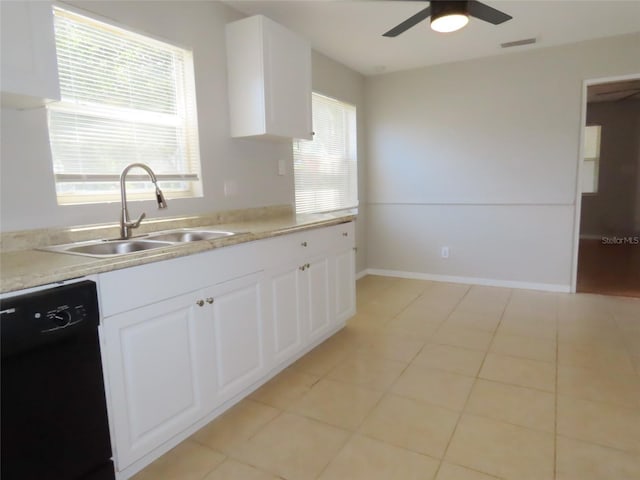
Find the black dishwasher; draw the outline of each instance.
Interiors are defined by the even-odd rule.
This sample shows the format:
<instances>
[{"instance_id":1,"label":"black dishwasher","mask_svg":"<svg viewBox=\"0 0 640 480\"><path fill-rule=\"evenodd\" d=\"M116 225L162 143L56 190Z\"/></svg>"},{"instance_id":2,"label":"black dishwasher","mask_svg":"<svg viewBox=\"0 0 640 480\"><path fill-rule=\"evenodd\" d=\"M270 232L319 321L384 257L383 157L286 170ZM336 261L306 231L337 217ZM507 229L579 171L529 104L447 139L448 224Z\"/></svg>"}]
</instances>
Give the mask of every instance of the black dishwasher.
<instances>
[{"instance_id":1,"label":"black dishwasher","mask_svg":"<svg viewBox=\"0 0 640 480\"><path fill-rule=\"evenodd\" d=\"M95 282L81 281L0 300L1 393L1 458L0 471L2 480L111 480L115 478L108 425L98 331L99 317Z\"/></svg>"}]
</instances>

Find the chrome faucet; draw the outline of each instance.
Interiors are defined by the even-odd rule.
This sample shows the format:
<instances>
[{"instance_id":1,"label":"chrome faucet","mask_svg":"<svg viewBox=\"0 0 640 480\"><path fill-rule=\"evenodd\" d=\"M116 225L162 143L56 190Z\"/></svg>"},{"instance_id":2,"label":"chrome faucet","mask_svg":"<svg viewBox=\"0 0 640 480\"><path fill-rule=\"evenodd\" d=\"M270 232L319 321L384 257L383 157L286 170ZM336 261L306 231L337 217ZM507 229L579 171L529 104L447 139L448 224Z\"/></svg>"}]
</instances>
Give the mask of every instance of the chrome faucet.
<instances>
[{"instance_id":1,"label":"chrome faucet","mask_svg":"<svg viewBox=\"0 0 640 480\"><path fill-rule=\"evenodd\" d=\"M120 239L126 239L130 238L132 229L139 227L141 222L147 214L143 213L134 221L130 220L127 204L126 195L126 176L131 169L137 167L144 169L148 174L152 182L155 186L155 192L157 204L159 209L167 208L167 203L161 190L158 186L156 176L148 165L141 163L133 163L126 166L121 173L120 178L121 202L120 231Z\"/></svg>"}]
</instances>

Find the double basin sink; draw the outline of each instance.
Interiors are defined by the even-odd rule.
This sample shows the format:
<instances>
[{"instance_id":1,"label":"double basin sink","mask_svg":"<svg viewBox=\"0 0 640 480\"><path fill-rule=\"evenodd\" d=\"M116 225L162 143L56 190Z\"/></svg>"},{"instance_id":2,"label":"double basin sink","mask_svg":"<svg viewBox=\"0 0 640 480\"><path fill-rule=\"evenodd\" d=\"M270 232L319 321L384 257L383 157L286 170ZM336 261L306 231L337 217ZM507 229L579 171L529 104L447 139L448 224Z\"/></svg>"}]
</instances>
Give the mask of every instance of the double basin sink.
<instances>
[{"instance_id":1,"label":"double basin sink","mask_svg":"<svg viewBox=\"0 0 640 480\"><path fill-rule=\"evenodd\" d=\"M130 239L102 240L87 241L47 247L42 250L101 258L122 255L196 241L209 240L236 235L237 233L228 231L214 230L184 229L177 229L169 231L153 233L141 237Z\"/></svg>"}]
</instances>

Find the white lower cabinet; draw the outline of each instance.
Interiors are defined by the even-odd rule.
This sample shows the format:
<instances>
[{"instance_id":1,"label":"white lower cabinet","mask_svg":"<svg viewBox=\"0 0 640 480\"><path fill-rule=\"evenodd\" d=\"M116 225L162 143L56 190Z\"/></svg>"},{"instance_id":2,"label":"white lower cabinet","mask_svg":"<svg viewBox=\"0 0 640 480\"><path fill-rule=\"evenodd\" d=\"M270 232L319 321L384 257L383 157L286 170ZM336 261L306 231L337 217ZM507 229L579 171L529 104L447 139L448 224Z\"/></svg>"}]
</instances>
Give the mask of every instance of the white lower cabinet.
<instances>
[{"instance_id":1,"label":"white lower cabinet","mask_svg":"<svg viewBox=\"0 0 640 480\"><path fill-rule=\"evenodd\" d=\"M286 362L330 330L333 325L332 318L331 278L331 262L329 256L322 256L318 258L302 259L274 272L270 277L271 293L270 303L273 322L269 347L273 353L276 365Z\"/></svg>"},{"instance_id":2,"label":"white lower cabinet","mask_svg":"<svg viewBox=\"0 0 640 480\"><path fill-rule=\"evenodd\" d=\"M335 269L334 283L335 299L335 311L333 317L337 323L341 323L345 321L356 313L355 270L355 247L349 247L345 250L339 251L334 255Z\"/></svg>"},{"instance_id":3,"label":"white lower cabinet","mask_svg":"<svg viewBox=\"0 0 640 480\"><path fill-rule=\"evenodd\" d=\"M213 418L319 342L339 329L355 311L355 282L353 240L353 223L284 236L262 242L252 242L201 254L132 268L131 275L124 275L122 270L101 274L99 279L102 308L109 314L102 321L103 352L109 409L118 479L126 479L193 432L207 420ZM168 294L166 278L171 278L177 293L164 301Z\"/></svg>"},{"instance_id":4,"label":"white lower cabinet","mask_svg":"<svg viewBox=\"0 0 640 480\"><path fill-rule=\"evenodd\" d=\"M210 302L210 308L205 308L206 315L210 315L214 329L211 339L214 347L215 359L209 368L216 372L218 390L217 395L218 404L228 400L256 382L265 372L264 336L263 303L261 274L256 274L227 282L206 290L205 302Z\"/></svg>"},{"instance_id":5,"label":"white lower cabinet","mask_svg":"<svg viewBox=\"0 0 640 480\"><path fill-rule=\"evenodd\" d=\"M263 306L261 274L257 273L144 307L110 317L104 323L110 391L113 408L112 420L115 424L118 469L123 469L199 420L218 406L244 390L264 375L266 366L263 348Z\"/></svg>"},{"instance_id":6,"label":"white lower cabinet","mask_svg":"<svg viewBox=\"0 0 640 480\"><path fill-rule=\"evenodd\" d=\"M270 277L270 305L272 324L270 347L276 364L280 364L301 351L304 346L303 341L304 335L303 331L304 327L302 316L303 310L303 290L302 282L299 277L302 272L300 264L294 263L284 268L276 270Z\"/></svg>"},{"instance_id":7,"label":"white lower cabinet","mask_svg":"<svg viewBox=\"0 0 640 480\"><path fill-rule=\"evenodd\" d=\"M301 277L303 284L303 290L305 302L304 308L305 312L304 319L308 329L308 339L312 342L324 335L333 326L332 318L332 314L334 299L331 294L330 280L332 277L330 256L325 256L318 258L312 259L304 265L305 269Z\"/></svg>"},{"instance_id":8,"label":"white lower cabinet","mask_svg":"<svg viewBox=\"0 0 640 480\"><path fill-rule=\"evenodd\" d=\"M103 324L106 366L111 404L110 419L114 433L118 468L123 469L195 422L213 408L216 394L215 361L211 340L214 331L212 323L207 321L204 311L196 304L200 296L197 292L179 296L171 299L110 317Z\"/></svg>"}]
</instances>

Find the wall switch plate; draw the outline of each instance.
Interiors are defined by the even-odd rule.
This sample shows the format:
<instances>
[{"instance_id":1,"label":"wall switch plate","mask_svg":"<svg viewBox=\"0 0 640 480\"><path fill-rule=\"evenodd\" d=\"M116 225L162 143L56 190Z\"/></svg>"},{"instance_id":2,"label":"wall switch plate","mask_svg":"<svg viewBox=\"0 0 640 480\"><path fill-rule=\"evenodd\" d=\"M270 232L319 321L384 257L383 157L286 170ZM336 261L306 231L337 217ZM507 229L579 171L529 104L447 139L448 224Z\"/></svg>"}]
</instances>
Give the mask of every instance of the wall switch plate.
<instances>
[{"instance_id":1,"label":"wall switch plate","mask_svg":"<svg viewBox=\"0 0 640 480\"><path fill-rule=\"evenodd\" d=\"M442 247L441 248L441 257L444 258L449 258L449 248L448 246L444 246Z\"/></svg>"},{"instance_id":2,"label":"wall switch plate","mask_svg":"<svg viewBox=\"0 0 640 480\"><path fill-rule=\"evenodd\" d=\"M283 176L286 175L286 162L284 159L280 159L279 161L278 159L278 174L279 176Z\"/></svg>"}]
</instances>

